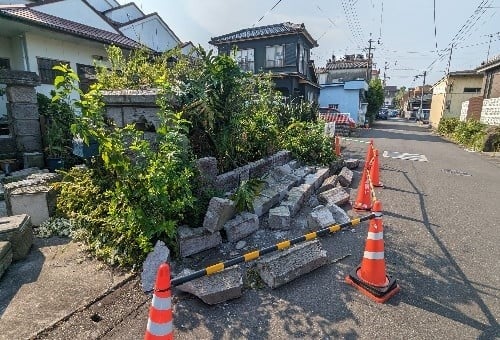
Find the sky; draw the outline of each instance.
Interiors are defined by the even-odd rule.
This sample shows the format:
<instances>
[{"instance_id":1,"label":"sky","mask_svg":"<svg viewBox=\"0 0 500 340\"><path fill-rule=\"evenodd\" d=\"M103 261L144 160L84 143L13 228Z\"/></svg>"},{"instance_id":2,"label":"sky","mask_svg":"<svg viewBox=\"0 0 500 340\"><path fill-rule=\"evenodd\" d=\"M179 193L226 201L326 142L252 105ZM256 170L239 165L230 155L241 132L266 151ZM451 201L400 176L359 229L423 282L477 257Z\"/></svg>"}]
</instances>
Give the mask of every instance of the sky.
<instances>
[{"instance_id":1,"label":"sky","mask_svg":"<svg viewBox=\"0 0 500 340\"><path fill-rule=\"evenodd\" d=\"M397 0L211 0L134 0L146 15L156 11L182 41L191 41L206 48L215 48L207 43L210 38L254 26L261 26L285 22L304 23L307 30L320 46L311 50L311 56L317 67L325 66L327 60L334 54L337 58L346 54L366 53L371 38L375 68L380 69L382 78L385 70L387 85L413 87L423 84L422 74L426 72L426 84L433 84L444 76L447 70L456 71L476 68L483 62L500 54L500 0L423 0L417 1ZM122 5L129 0L118 0Z\"/></svg>"}]
</instances>

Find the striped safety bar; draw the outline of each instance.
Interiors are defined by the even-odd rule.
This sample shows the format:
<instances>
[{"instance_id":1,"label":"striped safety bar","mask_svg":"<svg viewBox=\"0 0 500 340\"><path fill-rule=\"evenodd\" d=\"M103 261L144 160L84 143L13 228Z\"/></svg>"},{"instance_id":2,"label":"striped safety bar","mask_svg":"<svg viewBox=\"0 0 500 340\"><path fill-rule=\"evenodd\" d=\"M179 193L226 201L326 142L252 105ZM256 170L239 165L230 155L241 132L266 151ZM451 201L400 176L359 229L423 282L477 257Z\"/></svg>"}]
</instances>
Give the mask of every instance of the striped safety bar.
<instances>
[{"instance_id":1,"label":"striped safety bar","mask_svg":"<svg viewBox=\"0 0 500 340\"><path fill-rule=\"evenodd\" d=\"M347 227L353 227L362 222L372 219L376 217L376 213L371 213L371 214L357 218L345 223L332 225L314 232L311 232L290 240L286 240L262 249L252 251L232 259L209 266L204 269L197 271L185 276L172 279L171 284L172 286L176 286L203 276L213 274L221 271L224 269L240 263L247 262L257 259L262 256L278 250L283 250L288 248L293 245L303 242L326 236L339 231Z\"/></svg>"}]
</instances>

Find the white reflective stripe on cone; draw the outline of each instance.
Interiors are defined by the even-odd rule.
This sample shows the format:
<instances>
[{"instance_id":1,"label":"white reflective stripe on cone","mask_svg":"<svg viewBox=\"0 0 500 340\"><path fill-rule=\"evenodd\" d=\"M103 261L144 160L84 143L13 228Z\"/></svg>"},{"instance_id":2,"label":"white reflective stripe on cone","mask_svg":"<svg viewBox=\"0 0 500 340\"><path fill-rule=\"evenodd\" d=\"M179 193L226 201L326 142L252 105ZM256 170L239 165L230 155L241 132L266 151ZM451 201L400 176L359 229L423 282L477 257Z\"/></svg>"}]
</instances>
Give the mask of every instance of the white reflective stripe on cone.
<instances>
[{"instance_id":1,"label":"white reflective stripe on cone","mask_svg":"<svg viewBox=\"0 0 500 340\"><path fill-rule=\"evenodd\" d=\"M375 260L379 260L384 259L384 252L376 252L364 251L364 258L369 259Z\"/></svg>"},{"instance_id":2,"label":"white reflective stripe on cone","mask_svg":"<svg viewBox=\"0 0 500 340\"><path fill-rule=\"evenodd\" d=\"M173 330L173 326L172 321L171 321L167 323L157 323L153 322L150 320L148 320L147 327L147 331L153 335L156 336L164 336L170 334Z\"/></svg>"},{"instance_id":3,"label":"white reflective stripe on cone","mask_svg":"<svg viewBox=\"0 0 500 340\"><path fill-rule=\"evenodd\" d=\"M152 304L153 307L158 310L167 310L171 309L171 297L165 298L159 297L155 295L153 295Z\"/></svg>"},{"instance_id":4,"label":"white reflective stripe on cone","mask_svg":"<svg viewBox=\"0 0 500 340\"><path fill-rule=\"evenodd\" d=\"M368 232L368 234L367 239L374 240L383 240L383 232L378 232L376 233L372 232Z\"/></svg>"}]
</instances>

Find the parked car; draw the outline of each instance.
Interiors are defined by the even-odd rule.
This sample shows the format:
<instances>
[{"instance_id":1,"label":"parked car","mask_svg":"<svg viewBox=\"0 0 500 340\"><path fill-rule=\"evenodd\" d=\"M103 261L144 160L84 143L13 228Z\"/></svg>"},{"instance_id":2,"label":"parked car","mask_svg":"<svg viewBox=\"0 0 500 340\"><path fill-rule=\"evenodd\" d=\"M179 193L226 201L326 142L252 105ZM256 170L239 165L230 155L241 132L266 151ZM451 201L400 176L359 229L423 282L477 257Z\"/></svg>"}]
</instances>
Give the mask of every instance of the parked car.
<instances>
[{"instance_id":1,"label":"parked car","mask_svg":"<svg viewBox=\"0 0 500 340\"><path fill-rule=\"evenodd\" d=\"M375 118L377 119L381 119L386 120L388 119L388 111L386 110L379 110L377 113Z\"/></svg>"}]
</instances>

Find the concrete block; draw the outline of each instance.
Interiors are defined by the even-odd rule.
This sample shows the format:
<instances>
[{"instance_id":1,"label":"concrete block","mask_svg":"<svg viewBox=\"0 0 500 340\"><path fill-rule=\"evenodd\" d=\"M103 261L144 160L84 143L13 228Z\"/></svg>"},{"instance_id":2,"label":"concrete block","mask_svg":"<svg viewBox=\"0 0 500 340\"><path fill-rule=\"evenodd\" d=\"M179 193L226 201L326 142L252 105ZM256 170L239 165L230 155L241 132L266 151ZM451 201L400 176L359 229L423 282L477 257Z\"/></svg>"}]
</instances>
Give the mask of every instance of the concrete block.
<instances>
[{"instance_id":1,"label":"concrete block","mask_svg":"<svg viewBox=\"0 0 500 340\"><path fill-rule=\"evenodd\" d=\"M7 109L8 113L12 120L22 120L23 122L30 121L39 122L38 105L35 103L22 103L7 103Z\"/></svg>"},{"instance_id":2,"label":"concrete block","mask_svg":"<svg viewBox=\"0 0 500 340\"><path fill-rule=\"evenodd\" d=\"M345 165L344 164L344 160L342 159L338 159L330 164L330 172L333 176L333 174L338 174Z\"/></svg>"},{"instance_id":3,"label":"concrete block","mask_svg":"<svg viewBox=\"0 0 500 340\"><path fill-rule=\"evenodd\" d=\"M332 214L334 219L335 219L335 222L339 224L343 224L349 222L351 219L343 209L334 204L328 204L326 206Z\"/></svg>"},{"instance_id":4,"label":"concrete block","mask_svg":"<svg viewBox=\"0 0 500 340\"><path fill-rule=\"evenodd\" d=\"M290 229L291 225L291 216L290 211L288 206L284 205L279 206L269 210L269 214L268 223L270 229L274 229L285 230Z\"/></svg>"},{"instance_id":5,"label":"concrete block","mask_svg":"<svg viewBox=\"0 0 500 340\"><path fill-rule=\"evenodd\" d=\"M262 191L260 195L255 198L253 202L253 212L259 217L263 215L268 212L271 208L275 206L279 203L282 193L273 188L269 188Z\"/></svg>"},{"instance_id":6,"label":"concrete block","mask_svg":"<svg viewBox=\"0 0 500 340\"><path fill-rule=\"evenodd\" d=\"M217 176L215 185L217 190L224 192L230 191L236 189L239 185L240 184L239 179L239 175L240 174L235 171L231 171Z\"/></svg>"},{"instance_id":7,"label":"concrete block","mask_svg":"<svg viewBox=\"0 0 500 340\"><path fill-rule=\"evenodd\" d=\"M297 169L294 171L294 175L299 176L297 177L303 178L308 175L314 173L316 170L316 168L312 166L304 166L306 167L301 167Z\"/></svg>"},{"instance_id":8,"label":"concrete block","mask_svg":"<svg viewBox=\"0 0 500 340\"><path fill-rule=\"evenodd\" d=\"M40 225L54 214L57 195L55 190L48 185L40 184L42 185L37 185L18 188L8 194L9 205L13 215L24 214L31 216L31 222L36 226Z\"/></svg>"},{"instance_id":9,"label":"concrete block","mask_svg":"<svg viewBox=\"0 0 500 340\"><path fill-rule=\"evenodd\" d=\"M26 258L33 243L33 231L30 216L24 214L18 215L0 218L0 241L9 241L12 247L12 259L15 261Z\"/></svg>"},{"instance_id":10,"label":"concrete block","mask_svg":"<svg viewBox=\"0 0 500 340\"><path fill-rule=\"evenodd\" d=\"M318 194L319 193L332 189L336 187L338 182L338 175L333 175L324 180L324 181L321 186L318 190Z\"/></svg>"},{"instance_id":11,"label":"concrete block","mask_svg":"<svg viewBox=\"0 0 500 340\"><path fill-rule=\"evenodd\" d=\"M349 202L350 195L346 192L344 188L338 187L331 189L321 193L318 195L318 199L322 204L327 205L341 205L345 204Z\"/></svg>"},{"instance_id":12,"label":"concrete block","mask_svg":"<svg viewBox=\"0 0 500 340\"><path fill-rule=\"evenodd\" d=\"M204 303L212 305L234 299L242 296L243 280L242 270L237 266L233 266L222 271L211 275L202 277L185 283L175 287L180 290L194 295L201 299ZM188 275L193 271L185 270L178 275L182 276Z\"/></svg>"},{"instance_id":13,"label":"concrete block","mask_svg":"<svg viewBox=\"0 0 500 340\"><path fill-rule=\"evenodd\" d=\"M221 230L226 222L234 217L236 212L235 207L235 203L231 200L217 197L213 197L210 201L207 211L204 218L203 227L209 231L213 232Z\"/></svg>"},{"instance_id":14,"label":"concrete block","mask_svg":"<svg viewBox=\"0 0 500 340\"><path fill-rule=\"evenodd\" d=\"M28 86L19 86L11 85L6 88L7 101L10 103L28 103L37 104L37 100L36 91L34 87Z\"/></svg>"},{"instance_id":15,"label":"concrete block","mask_svg":"<svg viewBox=\"0 0 500 340\"><path fill-rule=\"evenodd\" d=\"M301 166L300 165L299 161L295 160L291 160L293 161L290 161L286 164L293 170L297 169Z\"/></svg>"},{"instance_id":16,"label":"concrete block","mask_svg":"<svg viewBox=\"0 0 500 340\"><path fill-rule=\"evenodd\" d=\"M170 258L170 251L163 241L158 240L155 245L153 251L148 254L143 264L143 269L141 273L141 282L142 288L144 292L149 292L153 290L157 275L158 269L162 263L167 263Z\"/></svg>"},{"instance_id":17,"label":"concrete block","mask_svg":"<svg viewBox=\"0 0 500 340\"><path fill-rule=\"evenodd\" d=\"M29 175L40 173L48 173L48 170L46 169L41 170L40 168L36 167L27 167L27 168L17 171L12 172L11 171L10 176L6 177L3 179L3 183L8 183L15 182L27 179Z\"/></svg>"},{"instance_id":18,"label":"concrete block","mask_svg":"<svg viewBox=\"0 0 500 340\"><path fill-rule=\"evenodd\" d=\"M224 228L228 241L233 242L237 241L244 238L248 236L254 232L259 229L259 220L258 215L247 212L243 212L232 219L228 221L224 224Z\"/></svg>"},{"instance_id":19,"label":"concrete block","mask_svg":"<svg viewBox=\"0 0 500 340\"><path fill-rule=\"evenodd\" d=\"M216 247L222 243L222 238L219 231L211 233L204 228L190 228L186 226L180 226L177 231L178 231L178 235L179 251L181 257L186 257L203 251L212 248Z\"/></svg>"},{"instance_id":20,"label":"concrete block","mask_svg":"<svg viewBox=\"0 0 500 340\"><path fill-rule=\"evenodd\" d=\"M321 168L316 171L316 172L312 174L306 175L304 179L304 183L313 186L315 190L319 189L324 180L328 177L329 173L329 168Z\"/></svg>"},{"instance_id":21,"label":"concrete block","mask_svg":"<svg viewBox=\"0 0 500 340\"><path fill-rule=\"evenodd\" d=\"M349 187L351 184L353 177L353 172L346 167L343 167L341 171L338 176L338 182L344 187Z\"/></svg>"},{"instance_id":22,"label":"concrete block","mask_svg":"<svg viewBox=\"0 0 500 340\"><path fill-rule=\"evenodd\" d=\"M43 148L42 143L42 138L40 134L37 134L33 135L17 135L16 138L16 147L18 151L18 152L22 153L23 152L38 152L42 151Z\"/></svg>"},{"instance_id":23,"label":"concrete block","mask_svg":"<svg viewBox=\"0 0 500 340\"><path fill-rule=\"evenodd\" d=\"M214 157L205 157L196 160L196 165L198 170L200 174L200 179L202 183L211 186L215 185L217 177L218 172L217 163L217 159Z\"/></svg>"},{"instance_id":24,"label":"concrete block","mask_svg":"<svg viewBox=\"0 0 500 340\"><path fill-rule=\"evenodd\" d=\"M345 160L345 166L349 169L351 170L356 169L359 167L360 161L359 159L350 158L350 159Z\"/></svg>"},{"instance_id":25,"label":"concrete block","mask_svg":"<svg viewBox=\"0 0 500 340\"><path fill-rule=\"evenodd\" d=\"M289 249L275 253L265 257L258 261L257 265L257 269L262 280L270 287L274 289L287 283L324 265L328 262L326 253L317 239L311 242L307 242L294 246Z\"/></svg>"},{"instance_id":26,"label":"concrete block","mask_svg":"<svg viewBox=\"0 0 500 340\"><path fill-rule=\"evenodd\" d=\"M335 224L335 220L332 214L328 208L322 205L319 205L313 209L309 215L307 220L308 224L308 228L311 230L316 230L325 228L331 225Z\"/></svg>"},{"instance_id":27,"label":"concrete block","mask_svg":"<svg viewBox=\"0 0 500 340\"><path fill-rule=\"evenodd\" d=\"M7 241L0 241L0 278L8 267L12 262L13 258L11 243Z\"/></svg>"}]
</instances>

